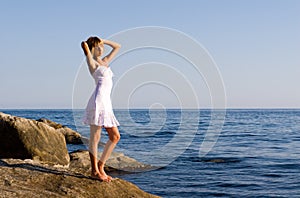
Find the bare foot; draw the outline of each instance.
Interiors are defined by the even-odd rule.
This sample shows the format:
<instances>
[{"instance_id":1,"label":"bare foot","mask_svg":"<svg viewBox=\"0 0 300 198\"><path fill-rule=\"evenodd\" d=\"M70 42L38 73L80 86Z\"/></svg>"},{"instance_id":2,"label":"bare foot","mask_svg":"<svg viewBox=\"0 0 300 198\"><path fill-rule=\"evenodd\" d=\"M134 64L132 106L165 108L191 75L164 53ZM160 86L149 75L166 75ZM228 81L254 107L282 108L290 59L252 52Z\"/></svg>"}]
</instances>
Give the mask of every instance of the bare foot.
<instances>
[{"instance_id":1,"label":"bare foot","mask_svg":"<svg viewBox=\"0 0 300 198\"><path fill-rule=\"evenodd\" d=\"M113 180L113 178L111 176L107 175L105 171L104 170L104 164L100 161L98 161L98 167L99 173L106 176L107 177L109 181Z\"/></svg>"},{"instance_id":2,"label":"bare foot","mask_svg":"<svg viewBox=\"0 0 300 198\"><path fill-rule=\"evenodd\" d=\"M102 174L98 172L94 173L92 173L91 176L92 178L97 179L101 181L108 182L112 181L111 180L106 174Z\"/></svg>"},{"instance_id":3,"label":"bare foot","mask_svg":"<svg viewBox=\"0 0 300 198\"><path fill-rule=\"evenodd\" d=\"M109 175L107 175L108 180L111 181L114 179Z\"/></svg>"},{"instance_id":4,"label":"bare foot","mask_svg":"<svg viewBox=\"0 0 300 198\"><path fill-rule=\"evenodd\" d=\"M102 176L108 177L106 178L110 181L114 179L110 176L108 175L107 175L105 171L103 170L99 170L99 174L104 175Z\"/></svg>"}]
</instances>

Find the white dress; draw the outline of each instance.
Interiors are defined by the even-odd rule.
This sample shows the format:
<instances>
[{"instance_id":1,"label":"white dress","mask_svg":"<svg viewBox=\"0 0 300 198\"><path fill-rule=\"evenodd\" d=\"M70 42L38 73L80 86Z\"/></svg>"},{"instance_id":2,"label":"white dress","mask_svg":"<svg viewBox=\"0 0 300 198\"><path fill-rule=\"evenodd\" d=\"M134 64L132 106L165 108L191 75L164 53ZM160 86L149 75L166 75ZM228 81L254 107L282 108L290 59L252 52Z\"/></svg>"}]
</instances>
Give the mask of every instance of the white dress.
<instances>
[{"instance_id":1,"label":"white dress","mask_svg":"<svg viewBox=\"0 0 300 198\"><path fill-rule=\"evenodd\" d=\"M119 123L115 117L114 113L112 108L111 97L110 98L113 83L112 81L113 73L109 67L102 66L98 65L97 69L95 71L92 75L95 81L96 85L95 91L93 93L88 102L85 112L84 121L83 119L84 124L90 125L94 125L108 127L114 127L119 126Z\"/></svg>"}]
</instances>

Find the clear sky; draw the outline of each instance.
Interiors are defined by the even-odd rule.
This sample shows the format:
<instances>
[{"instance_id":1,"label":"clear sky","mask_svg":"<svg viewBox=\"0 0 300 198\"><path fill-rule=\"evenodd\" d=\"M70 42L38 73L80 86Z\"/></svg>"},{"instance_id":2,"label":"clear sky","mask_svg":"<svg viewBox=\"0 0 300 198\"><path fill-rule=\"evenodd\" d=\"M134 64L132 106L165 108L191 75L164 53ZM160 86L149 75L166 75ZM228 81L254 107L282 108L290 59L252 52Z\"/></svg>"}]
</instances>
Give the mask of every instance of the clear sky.
<instances>
[{"instance_id":1,"label":"clear sky","mask_svg":"<svg viewBox=\"0 0 300 198\"><path fill-rule=\"evenodd\" d=\"M0 39L0 95L0 108L71 108L74 80L83 60L83 54L80 48L80 42L91 35L98 35L105 38L124 30L142 26L159 26L175 29L185 33L203 45L211 55L218 66L223 79L227 97L227 107L232 108L300 108L300 94L299 90L300 78L300 0L191 0L187 1L167 0L158 0L144 1L140 0L116 1L73 1L69 0L59 1L32 1L2 0L0 4L0 22L1 26ZM131 102L131 107L149 106L149 96L136 91L135 98ZM164 94L164 89L156 85L147 88L153 92L156 86L161 94L157 103L168 101L172 94L168 93ZM118 100L114 99L114 106L121 108L122 95L118 95ZM116 79L120 74L117 68L111 67L116 74ZM137 56L128 56L127 58L135 59ZM205 100L200 104L206 106ZM156 102L154 97L151 102ZM185 76L190 77L188 72Z\"/></svg>"}]
</instances>

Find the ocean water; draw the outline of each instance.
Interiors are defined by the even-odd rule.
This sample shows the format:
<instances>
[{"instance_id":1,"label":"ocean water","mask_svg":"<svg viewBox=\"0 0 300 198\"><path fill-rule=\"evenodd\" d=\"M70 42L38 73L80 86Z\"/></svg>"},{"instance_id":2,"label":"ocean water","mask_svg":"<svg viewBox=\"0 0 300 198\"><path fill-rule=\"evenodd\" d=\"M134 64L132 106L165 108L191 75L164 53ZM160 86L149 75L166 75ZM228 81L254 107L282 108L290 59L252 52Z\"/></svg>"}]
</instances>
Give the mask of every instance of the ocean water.
<instances>
[{"instance_id":1,"label":"ocean water","mask_svg":"<svg viewBox=\"0 0 300 198\"><path fill-rule=\"evenodd\" d=\"M164 197L300 197L300 109L229 109L224 116L216 116L211 110L178 110L174 109L164 110L145 110L133 109L131 110L115 110L115 115L121 124L119 128L121 135L121 139L116 150L124 153L143 162L157 166L156 170L117 175L117 177L130 181L146 191ZM79 110L2 110L2 112L33 119L46 118L65 125L78 131L84 136L88 137L88 127L81 125L80 121L83 111ZM204 149L200 145L213 146L206 155L199 155L199 150ZM85 148L85 145L68 145L70 151ZM219 134L217 125L225 121ZM107 141L107 135L102 131L102 141ZM215 118L218 122L211 122Z\"/></svg>"}]
</instances>

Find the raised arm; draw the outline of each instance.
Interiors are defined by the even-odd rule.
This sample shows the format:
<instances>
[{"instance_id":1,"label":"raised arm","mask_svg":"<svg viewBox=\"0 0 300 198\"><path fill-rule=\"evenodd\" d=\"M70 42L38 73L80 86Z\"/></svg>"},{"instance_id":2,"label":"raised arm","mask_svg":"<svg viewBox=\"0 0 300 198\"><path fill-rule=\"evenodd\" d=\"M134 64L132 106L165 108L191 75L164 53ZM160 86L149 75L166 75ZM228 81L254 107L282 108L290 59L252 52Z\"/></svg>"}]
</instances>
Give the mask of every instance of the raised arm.
<instances>
[{"instance_id":1,"label":"raised arm","mask_svg":"<svg viewBox=\"0 0 300 198\"><path fill-rule=\"evenodd\" d=\"M94 60L92 55L89 49L88 45L84 40L82 43L81 41L81 46L83 50L85 55L86 55L86 58L90 73L93 74L97 67Z\"/></svg>"},{"instance_id":2,"label":"raised arm","mask_svg":"<svg viewBox=\"0 0 300 198\"><path fill-rule=\"evenodd\" d=\"M111 48L112 46L112 49L110 53L102 59L106 64L110 64L109 63L115 56L118 52L121 47L121 45L115 42L108 40L106 40L102 39L104 44L109 45Z\"/></svg>"}]
</instances>

